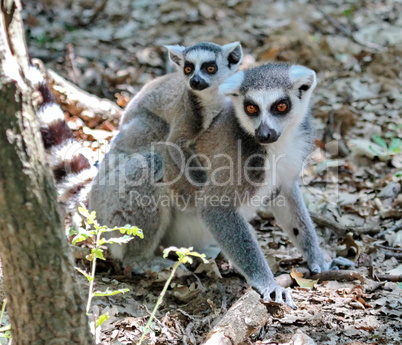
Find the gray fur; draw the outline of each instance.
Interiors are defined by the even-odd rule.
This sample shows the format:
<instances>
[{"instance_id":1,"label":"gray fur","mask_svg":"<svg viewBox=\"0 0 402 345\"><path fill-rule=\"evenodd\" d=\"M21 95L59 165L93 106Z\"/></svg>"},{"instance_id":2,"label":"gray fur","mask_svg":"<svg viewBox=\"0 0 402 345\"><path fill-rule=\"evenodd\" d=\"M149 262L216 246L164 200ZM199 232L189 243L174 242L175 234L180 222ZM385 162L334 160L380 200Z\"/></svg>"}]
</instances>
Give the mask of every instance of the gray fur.
<instances>
[{"instance_id":1,"label":"gray fur","mask_svg":"<svg viewBox=\"0 0 402 345\"><path fill-rule=\"evenodd\" d=\"M167 210L160 207L150 208L138 208L134 205L136 193L153 197L166 196L165 189L155 185L156 182L171 181L179 174L182 167L193 154L190 146L196 141L198 136L207 128L229 100L224 94L219 92L218 87L223 81L237 70L241 62L242 53L240 43L237 42L222 46L211 43L202 43L186 48L179 46L167 46L171 60L183 68L187 58L191 58L195 68L192 74L186 75L183 70L156 79L145 85L142 89L129 103L122 117L120 131L101 165L98 175L94 182L89 198L89 208L96 211L100 222L109 226L134 224L145 229L145 241L137 239L124 246L115 245L110 248L112 256L123 261L124 265L133 265L135 261L152 256L153 252L163 236L172 214L172 210ZM214 75L206 75L199 69L205 61L202 56L209 57L206 61L210 62L210 52L213 52L218 70ZM201 91L193 90L188 82L195 75L203 77L210 86ZM183 177L172 186L180 194L182 186L187 181ZM200 171L191 176L202 184L206 175ZM238 57L237 62L229 65L229 57L232 52ZM153 142L167 142L177 146L156 145L151 146ZM200 168L201 164L195 159L190 166L194 168ZM172 147L178 147L181 154L177 156ZM160 168L154 167L155 162L159 164ZM190 184L187 188L193 188Z\"/></svg>"},{"instance_id":2,"label":"gray fur","mask_svg":"<svg viewBox=\"0 0 402 345\"><path fill-rule=\"evenodd\" d=\"M146 112L151 113L167 122L170 126L170 132L166 141L174 145L167 146L167 153L164 161L165 165L172 168L165 168L169 173L165 175L165 180L172 181L182 170L193 153L190 147L196 141L198 136L210 125L214 118L228 101L225 95L218 90L220 84L237 70L242 60L242 51L240 43L236 42L221 46L213 43L203 42L186 48L181 46L167 46L171 60L179 65L183 70L154 80L146 85L129 104L122 118L122 125L129 123L131 119ZM193 169L188 173L194 181L202 185L206 175L200 170L194 170L202 165L195 159L190 162ZM211 62L210 52L212 52L214 61L217 67L217 73L210 75L201 69L205 62ZM202 90L193 90L191 82L193 78L200 78L208 86ZM191 62L194 66L193 72L187 75L183 72L187 62ZM178 193L181 184L185 184L187 180L179 179L175 185ZM118 138L114 144L121 146ZM236 56L235 63L232 55Z\"/></svg>"},{"instance_id":3,"label":"gray fur","mask_svg":"<svg viewBox=\"0 0 402 345\"><path fill-rule=\"evenodd\" d=\"M179 114L188 112L189 108L189 93L195 95L204 110L203 114L194 114L194 116L205 117L211 117L215 116L218 109L221 110L224 103L225 97L219 93L218 88L221 83L235 72L241 64L242 56L242 52L240 43L236 42L222 46L212 43L204 42L190 46L186 48L178 45L172 46L166 46L169 51L169 57L182 68L190 52L193 59L196 58L195 70L189 75L185 75L183 70L156 79L145 85L142 89L130 102L123 116L122 121L123 125L129 122L145 110L153 113L171 125L177 118ZM218 67L218 72L213 75L206 75L198 70L204 61L202 57L203 52L213 52L215 57L215 61ZM207 89L201 91L193 90L189 84L189 80L195 75L193 74L198 74L208 82L209 86ZM229 68L227 67L228 61L228 56L233 53L238 57L237 63ZM171 133L175 130L171 128Z\"/></svg>"},{"instance_id":4,"label":"gray fur","mask_svg":"<svg viewBox=\"0 0 402 345\"><path fill-rule=\"evenodd\" d=\"M290 90L293 86L289 77L289 73L290 65L286 64L268 64L249 69L244 72L244 78L241 85L240 89L240 93L243 95L248 91L252 89L255 90L264 90L276 88L280 88L286 90Z\"/></svg>"},{"instance_id":5,"label":"gray fur","mask_svg":"<svg viewBox=\"0 0 402 345\"><path fill-rule=\"evenodd\" d=\"M309 102L315 83L315 74L310 70L297 69L290 86L289 81L293 66L273 64L238 73L223 83L221 89L233 99L233 105L229 103L194 143L194 151L198 154L207 174L205 183L201 189L193 190L185 184L181 194L193 196L193 202L183 209L177 204L157 208L156 212L143 205L127 205L127 198L131 192L154 196L171 196L171 186L151 183L149 178L141 185L130 185L129 181L120 184L122 198L119 205L116 199L115 187L109 186L97 190L98 196L92 199L95 210L99 211L101 202L108 203L102 210L102 217L114 226L129 223L143 227L148 243L134 240L124 247L122 257L124 264L132 265L139 256L146 254L151 255L159 243L178 246L191 244L201 252L211 235L234 265L262 295L264 299L270 299L296 307L288 290L282 288L276 283L248 222L267 197L277 219L303 254L313 272L323 271L340 264L348 266L352 263L345 259L337 259L329 264L325 262L314 228L298 187L298 178L303 162L310 152L313 138L310 120ZM152 151L150 144L142 145L154 130L155 123L150 123L142 133L142 127L123 127L119 135L140 138L143 142L131 148L132 152L141 151L143 155L148 157ZM274 119L279 116L271 114L271 102L284 95L292 100L292 110L279 121ZM256 136L256 131L261 124L273 124L280 134L275 142L268 144L261 143ZM243 102L246 97L261 107L261 113L253 120L245 113ZM150 164L145 159L142 164L136 163L129 167L131 172L147 169ZM300 82L310 82L310 88L299 93ZM149 171L151 176L160 170L155 167ZM230 169L225 169L228 165L228 156L233 163ZM157 159L163 159L161 153L155 152ZM217 199L221 202L217 205L212 201ZM286 83L281 87L280 80ZM114 219L114 213L119 217Z\"/></svg>"},{"instance_id":6,"label":"gray fur","mask_svg":"<svg viewBox=\"0 0 402 345\"><path fill-rule=\"evenodd\" d=\"M194 45L187 47L184 51L184 55L185 55L189 52L196 50L205 50L210 51L214 53L217 55L222 52L222 47L219 45L214 43L208 42L201 42Z\"/></svg>"}]
</instances>

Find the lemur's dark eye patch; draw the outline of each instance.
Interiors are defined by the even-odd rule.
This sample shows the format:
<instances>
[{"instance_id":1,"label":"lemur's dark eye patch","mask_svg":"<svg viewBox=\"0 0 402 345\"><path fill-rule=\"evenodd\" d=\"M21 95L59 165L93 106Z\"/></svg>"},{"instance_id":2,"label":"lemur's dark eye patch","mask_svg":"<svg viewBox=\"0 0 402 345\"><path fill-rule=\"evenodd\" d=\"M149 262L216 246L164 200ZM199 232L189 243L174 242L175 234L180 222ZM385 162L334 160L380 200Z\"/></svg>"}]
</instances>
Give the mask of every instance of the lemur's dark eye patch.
<instances>
[{"instance_id":1,"label":"lemur's dark eye patch","mask_svg":"<svg viewBox=\"0 0 402 345\"><path fill-rule=\"evenodd\" d=\"M257 113L258 110L256 106L249 104L251 105L247 105L246 107L246 111L250 114L254 114Z\"/></svg>"},{"instance_id":2,"label":"lemur's dark eye patch","mask_svg":"<svg viewBox=\"0 0 402 345\"><path fill-rule=\"evenodd\" d=\"M216 67L211 65L210 67L209 65L206 69L208 73L214 73L216 71Z\"/></svg>"},{"instance_id":3,"label":"lemur's dark eye patch","mask_svg":"<svg viewBox=\"0 0 402 345\"><path fill-rule=\"evenodd\" d=\"M210 74L215 74L218 70L218 68L215 62L213 61L209 61L211 62L206 62L202 64L201 69L202 70L207 73Z\"/></svg>"},{"instance_id":4,"label":"lemur's dark eye patch","mask_svg":"<svg viewBox=\"0 0 402 345\"><path fill-rule=\"evenodd\" d=\"M280 112L284 112L286 111L288 107L286 103L282 102L282 103L277 104L276 109Z\"/></svg>"},{"instance_id":5,"label":"lemur's dark eye patch","mask_svg":"<svg viewBox=\"0 0 402 345\"><path fill-rule=\"evenodd\" d=\"M184 67L184 73L187 75L193 72L194 68L194 65L189 63L186 63Z\"/></svg>"},{"instance_id":6,"label":"lemur's dark eye patch","mask_svg":"<svg viewBox=\"0 0 402 345\"><path fill-rule=\"evenodd\" d=\"M273 115L286 115L291 109L292 104L290 98L288 97L284 97L286 98L280 99L278 100L271 105L271 109L270 110Z\"/></svg>"},{"instance_id":7,"label":"lemur's dark eye patch","mask_svg":"<svg viewBox=\"0 0 402 345\"><path fill-rule=\"evenodd\" d=\"M252 116L258 116L260 111L258 106L255 104L247 101L245 102L244 103L244 109L247 115Z\"/></svg>"}]
</instances>

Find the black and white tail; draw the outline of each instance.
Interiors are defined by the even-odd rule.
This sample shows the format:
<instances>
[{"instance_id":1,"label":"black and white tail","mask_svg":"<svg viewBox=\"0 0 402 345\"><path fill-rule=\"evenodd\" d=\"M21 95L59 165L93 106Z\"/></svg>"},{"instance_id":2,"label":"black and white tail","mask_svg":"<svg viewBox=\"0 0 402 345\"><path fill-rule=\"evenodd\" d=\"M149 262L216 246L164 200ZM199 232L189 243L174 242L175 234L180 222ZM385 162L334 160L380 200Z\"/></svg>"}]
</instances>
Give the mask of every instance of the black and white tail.
<instances>
[{"instance_id":1,"label":"black and white tail","mask_svg":"<svg viewBox=\"0 0 402 345\"><path fill-rule=\"evenodd\" d=\"M36 67L30 66L30 80L42 97L42 101L39 105L37 112L40 124L40 130L48 162L52 170L58 195L58 201L65 206L68 213L75 213L77 206L81 203L86 203L87 197L93 178L96 176L97 170L90 160L89 155L85 153L85 148L73 138L73 134L66 121L62 110L56 101L40 71Z\"/></svg>"}]
</instances>

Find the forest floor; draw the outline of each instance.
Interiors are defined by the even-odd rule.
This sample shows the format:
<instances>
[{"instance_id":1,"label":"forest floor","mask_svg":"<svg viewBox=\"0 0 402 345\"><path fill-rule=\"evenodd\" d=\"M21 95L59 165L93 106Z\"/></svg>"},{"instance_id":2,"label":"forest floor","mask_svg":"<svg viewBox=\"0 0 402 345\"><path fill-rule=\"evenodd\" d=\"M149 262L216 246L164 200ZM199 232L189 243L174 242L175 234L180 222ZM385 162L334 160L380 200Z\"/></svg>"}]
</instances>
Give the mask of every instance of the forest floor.
<instances>
[{"instance_id":1,"label":"forest floor","mask_svg":"<svg viewBox=\"0 0 402 345\"><path fill-rule=\"evenodd\" d=\"M340 279L294 284L291 291L298 308L273 316L263 328L247 340L247 344L394 344L402 344L402 197L401 191L402 171L402 1L318 1L214 0L168 1L126 0L26 1L24 18L30 55L42 60L44 64L88 92L113 101L124 107L129 99L149 80L172 70L163 44L191 44L201 41L212 41L221 44L240 40L246 54L244 66L275 60L302 64L317 71L319 82L313 97L314 124L317 130L316 148L303 172L303 193L309 209L313 214L323 247L328 256L343 255L356 262L354 279L345 282ZM248 287L243 278L234 271L222 257L195 273L183 272L172 281L147 340L148 344L199 344L212 327ZM94 300L94 308L99 314L109 310L110 319L102 325L101 344L136 344L169 273L149 273L146 277L117 275L105 264L97 278L97 289L129 287L129 293ZM277 275L306 266L298 252L266 212L261 212L253 222L258 238L273 271ZM102 154L118 129L116 120L90 117L69 111L69 123L78 138L97 153ZM295 340L302 332L305 336L303 341Z\"/></svg>"}]
</instances>

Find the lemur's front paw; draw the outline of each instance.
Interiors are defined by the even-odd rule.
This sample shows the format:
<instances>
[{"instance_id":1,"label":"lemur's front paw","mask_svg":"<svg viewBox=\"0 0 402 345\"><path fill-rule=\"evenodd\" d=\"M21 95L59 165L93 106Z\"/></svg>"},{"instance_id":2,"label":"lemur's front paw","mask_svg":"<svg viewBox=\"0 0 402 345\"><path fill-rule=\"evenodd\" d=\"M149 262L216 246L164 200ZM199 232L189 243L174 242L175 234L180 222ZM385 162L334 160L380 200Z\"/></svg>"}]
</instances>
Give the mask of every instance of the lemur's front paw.
<instances>
[{"instance_id":1,"label":"lemur's front paw","mask_svg":"<svg viewBox=\"0 0 402 345\"><path fill-rule=\"evenodd\" d=\"M339 266L343 266L347 268L355 266L353 262L347 259L342 257L334 258L331 262L327 263L324 259L320 260L320 262L316 261L309 263L309 268L312 274L316 274L327 271L332 270L339 270Z\"/></svg>"},{"instance_id":2,"label":"lemur's front paw","mask_svg":"<svg viewBox=\"0 0 402 345\"><path fill-rule=\"evenodd\" d=\"M290 290L282 287L280 286L275 282L273 283L272 283L260 293L262 294L264 300L269 301L273 301L277 303L286 304L293 309L297 309L297 307L292 298L292 296Z\"/></svg>"},{"instance_id":3,"label":"lemur's front paw","mask_svg":"<svg viewBox=\"0 0 402 345\"><path fill-rule=\"evenodd\" d=\"M343 266L347 268L349 268L354 267L354 263L351 261L345 258L341 257L338 257L334 259L329 263L329 270L339 270L339 266Z\"/></svg>"},{"instance_id":4,"label":"lemur's front paw","mask_svg":"<svg viewBox=\"0 0 402 345\"><path fill-rule=\"evenodd\" d=\"M316 263L311 263L308 265L312 275L317 274L322 272L328 270L329 267L327 268L325 263L321 265L315 262Z\"/></svg>"}]
</instances>

